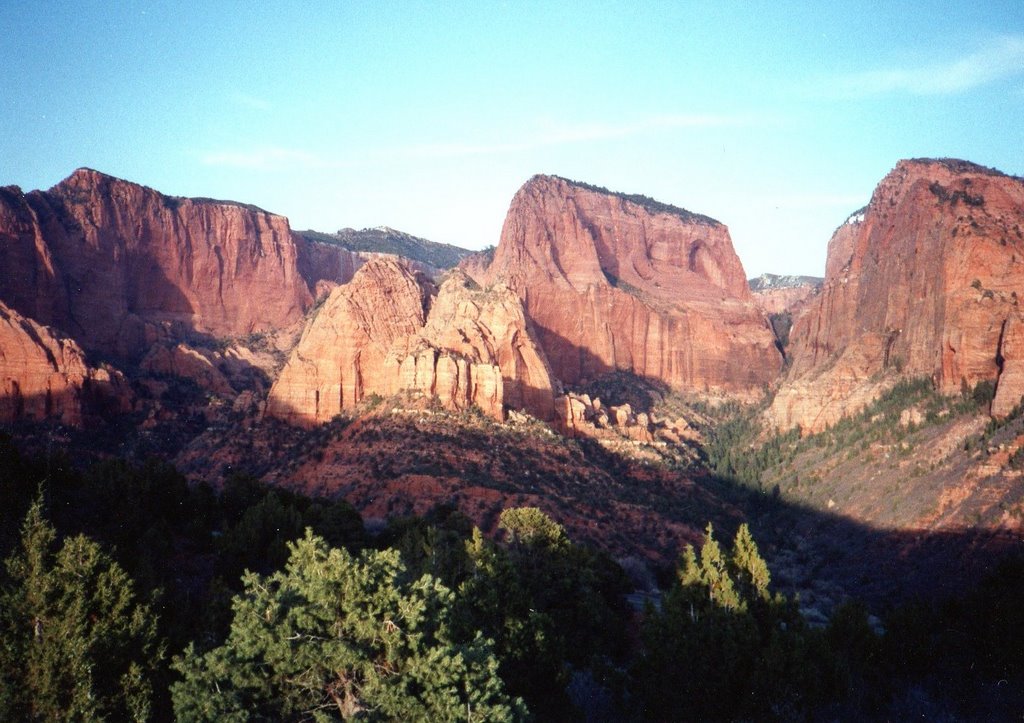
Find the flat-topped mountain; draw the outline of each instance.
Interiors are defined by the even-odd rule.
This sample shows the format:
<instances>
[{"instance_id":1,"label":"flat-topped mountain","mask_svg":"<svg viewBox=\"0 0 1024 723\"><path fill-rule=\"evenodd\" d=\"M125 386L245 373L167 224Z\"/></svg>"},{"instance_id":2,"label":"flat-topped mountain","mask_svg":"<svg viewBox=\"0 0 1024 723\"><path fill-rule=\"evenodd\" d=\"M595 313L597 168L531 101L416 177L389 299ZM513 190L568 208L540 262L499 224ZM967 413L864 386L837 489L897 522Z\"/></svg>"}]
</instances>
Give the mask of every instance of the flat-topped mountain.
<instances>
[{"instance_id":1,"label":"flat-topped mountain","mask_svg":"<svg viewBox=\"0 0 1024 723\"><path fill-rule=\"evenodd\" d=\"M319 272L308 243L291 232L286 218L240 203L174 197L88 169L80 169L48 191L23 192L14 186L0 191L0 298L24 315L71 334L84 348L123 358L136 358L156 341L196 333L222 337L278 329L299 321L312 303L316 281L334 274Z\"/></svg>"},{"instance_id":2,"label":"flat-topped mountain","mask_svg":"<svg viewBox=\"0 0 1024 723\"><path fill-rule=\"evenodd\" d=\"M743 270L725 226L710 218L638 196L625 195L551 176L533 176L513 198L493 260L485 270L467 267L484 284L501 281L521 297L556 377L571 385L618 370L657 379L681 390L754 395L776 376L782 361L766 318L754 305Z\"/></svg>"}]
</instances>

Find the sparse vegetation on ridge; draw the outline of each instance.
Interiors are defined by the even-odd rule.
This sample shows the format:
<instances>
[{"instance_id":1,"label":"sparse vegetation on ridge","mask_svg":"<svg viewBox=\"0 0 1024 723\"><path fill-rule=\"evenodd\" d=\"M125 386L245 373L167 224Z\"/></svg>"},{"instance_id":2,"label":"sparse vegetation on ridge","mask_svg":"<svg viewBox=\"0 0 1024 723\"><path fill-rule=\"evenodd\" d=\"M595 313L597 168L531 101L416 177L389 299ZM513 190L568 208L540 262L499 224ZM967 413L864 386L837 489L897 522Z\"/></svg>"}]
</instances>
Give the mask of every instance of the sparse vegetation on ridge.
<instances>
[{"instance_id":1,"label":"sparse vegetation on ridge","mask_svg":"<svg viewBox=\"0 0 1024 723\"><path fill-rule=\"evenodd\" d=\"M673 205L661 202L647 196L639 194L629 194L621 192L612 191L606 188L558 176L554 177L581 189L616 197L640 206L652 214L663 213L676 216L686 222L712 226L720 226L720 222L708 216L690 211Z\"/></svg>"},{"instance_id":2,"label":"sparse vegetation on ridge","mask_svg":"<svg viewBox=\"0 0 1024 723\"><path fill-rule=\"evenodd\" d=\"M858 414L846 417L821 433L802 437L798 428L782 433L765 433L760 417L765 407L724 406L717 421L708 431L710 464L716 472L734 479L744 485L763 489L768 479L775 482L775 475L764 474L791 463L797 455L814 448L827 448L837 452L854 449L871 444L897 445L925 424L961 415L985 410L991 401L994 388L990 382L982 382L958 396L948 396L936 392L930 378L902 380ZM921 421L914 421L905 413L913 408Z\"/></svg>"},{"instance_id":3,"label":"sparse vegetation on ridge","mask_svg":"<svg viewBox=\"0 0 1024 723\"><path fill-rule=\"evenodd\" d=\"M437 269L447 269L456 266L461 260L475 252L457 246L432 241L386 227L359 230L342 229L333 233L327 233L311 230L296 232L310 241L338 246L352 251L393 254L426 264Z\"/></svg>"},{"instance_id":4,"label":"sparse vegetation on ridge","mask_svg":"<svg viewBox=\"0 0 1024 723\"><path fill-rule=\"evenodd\" d=\"M1019 178L1015 176L1011 176L997 169L961 159L945 157L939 158L916 158L908 159L910 163L931 164L936 164L942 166L954 174L971 173L1002 177Z\"/></svg>"}]
</instances>

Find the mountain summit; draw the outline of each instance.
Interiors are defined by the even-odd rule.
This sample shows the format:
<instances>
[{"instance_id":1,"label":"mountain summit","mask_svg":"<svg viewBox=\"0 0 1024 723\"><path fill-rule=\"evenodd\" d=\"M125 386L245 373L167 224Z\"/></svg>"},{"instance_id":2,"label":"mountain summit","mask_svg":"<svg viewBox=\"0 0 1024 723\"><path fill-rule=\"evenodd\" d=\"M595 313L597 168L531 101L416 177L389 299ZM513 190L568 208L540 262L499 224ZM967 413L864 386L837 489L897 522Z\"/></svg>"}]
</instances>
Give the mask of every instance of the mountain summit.
<instances>
[{"instance_id":1,"label":"mountain summit","mask_svg":"<svg viewBox=\"0 0 1024 723\"><path fill-rule=\"evenodd\" d=\"M484 272L476 272L481 283L503 282L521 297L556 376L569 385L592 379L619 369L662 381L680 390L755 395L777 375L782 363L765 316L756 308L726 227L711 218L642 197L620 194L557 177L539 175L530 179L513 198L492 263Z\"/></svg>"}]
</instances>

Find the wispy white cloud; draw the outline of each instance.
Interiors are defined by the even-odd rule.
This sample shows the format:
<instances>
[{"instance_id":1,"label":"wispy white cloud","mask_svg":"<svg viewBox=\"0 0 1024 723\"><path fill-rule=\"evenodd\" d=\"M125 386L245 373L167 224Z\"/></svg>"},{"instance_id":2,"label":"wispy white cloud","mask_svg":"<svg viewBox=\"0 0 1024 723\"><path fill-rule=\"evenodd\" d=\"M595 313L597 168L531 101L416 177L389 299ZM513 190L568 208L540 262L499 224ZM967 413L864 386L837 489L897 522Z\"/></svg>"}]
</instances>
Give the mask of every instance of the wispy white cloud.
<instances>
[{"instance_id":1,"label":"wispy white cloud","mask_svg":"<svg viewBox=\"0 0 1024 723\"><path fill-rule=\"evenodd\" d=\"M845 75L836 79L833 88L835 92L848 97L859 97L895 93L908 93L916 95L943 95L961 93L1006 78L1024 74L1024 35L1005 35L994 39L975 52L955 59L912 67L881 69Z\"/></svg>"},{"instance_id":2,"label":"wispy white cloud","mask_svg":"<svg viewBox=\"0 0 1024 723\"><path fill-rule=\"evenodd\" d=\"M574 124L549 124L519 137L501 141L479 142L446 142L421 144L391 149L386 155L428 158L441 158L478 155L492 155L522 152L546 147L626 138L664 130L692 128L713 128L746 126L755 123L754 119L746 117L709 114L684 114L680 115L660 115L621 124L592 123Z\"/></svg>"},{"instance_id":3,"label":"wispy white cloud","mask_svg":"<svg viewBox=\"0 0 1024 723\"><path fill-rule=\"evenodd\" d=\"M285 167L311 169L332 167L334 164L310 152L298 149L273 146L263 146L244 150L234 150L212 151L200 154L200 160L204 165L259 170L269 170Z\"/></svg>"}]
</instances>

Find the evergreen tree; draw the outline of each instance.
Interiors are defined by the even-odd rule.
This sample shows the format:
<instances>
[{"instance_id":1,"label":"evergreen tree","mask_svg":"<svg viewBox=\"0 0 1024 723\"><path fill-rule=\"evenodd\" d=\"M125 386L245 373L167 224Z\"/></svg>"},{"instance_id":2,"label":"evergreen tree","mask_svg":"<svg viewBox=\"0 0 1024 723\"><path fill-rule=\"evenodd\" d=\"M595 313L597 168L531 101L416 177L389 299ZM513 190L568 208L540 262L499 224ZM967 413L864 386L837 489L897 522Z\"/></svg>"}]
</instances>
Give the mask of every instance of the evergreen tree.
<instances>
[{"instance_id":1,"label":"evergreen tree","mask_svg":"<svg viewBox=\"0 0 1024 723\"><path fill-rule=\"evenodd\" d=\"M22 527L21 546L6 562L7 579L0 595L0 628L3 638L0 653L0 719L89 720L105 718L143 720L149 718L152 693L150 679L163 652L157 642L156 619L147 606L136 602L131 578L91 540L82 534L68 539L57 549L56 531L43 517L41 499L31 506Z\"/></svg>"},{"instance_id":2,"label":"evergreen tree","mask_svg":"<svg viewBox=\"0 0 1024 723\"><path fill-rule=\"evenodd\" d=\"M707 596L707 600L715 607L730 610L745 610L745 601L741 599L736 590L726 559L713 535L713 526L709 523L706 529L705 541L701 548L699 561L691 545L684 550L683 565L679 578L682 588L689 591L696 591Z\"/></svg>"},{"instance_id":3,"label":"evergreen tree","mask_svg":"<svg viewBox=\"0 0 1024 723\"><path fill-rule=\"evenodd\" d=\"M813 677L816 657L821 652L817 637L806 629L793 601L769 594L770 573L746 525L739 528L730 554L725 554L715 539L709 523L699 554L691 545L685 549L675 585L665 595L660 612L648 607L643 631L645 651L635 670L639 697L644 707L643 716L655 719L725 720L739 718L799 718L814 697L818 686Z\"/></svg>"},{"instance_id":4,"label":"evergreen tree","mask_svg":"<svg viewBox=\"0 0 1024 723\"><path fill-rule=\"evenodd\" d=\"M770 582L770 573L767 564L761 556L750 532L748 524L744 523L739 528L734 540L731 562L731 566L740 595L747 600L767 601L770 597L768 589Z\"/></svg>"},{"instance_id":5,"label":"evergreen tree","mask_svg":"<svg viewBox=\"0 0 1024 723\"><path fill-rule=\"evenodd\" d=\"M493 639L501 665L501 674L511 693L522 696L540 719L563 720L576 714L566 692L573 670L592 670L620 654L625 646L624 636L626 612L623 600L628 586L620 567L571 542L561 526L537 508L514 508L503 511L499 523L506 536L505 546L486 540L476 528L466 546L472 572L459 588L459 621L463 636L476 629Z\"/></svg>"},{"instance_id":6,"label":"evergreen tree","mask_svg":"<svg viewBox=\"0 0 1024 723\"><path fill-rule=\"evenodd\" d=\"M564 549L570 544L563 528L537 507L503 509L499 519L499 527L504 530L510 545L527 546L533 548Z\"/></svg>"},{"instance_id":7,"label":"evergreen tree","mask_svg":"<svg viewBox=\"0 0 1024 723\"><path fill-rule=\"evenodd\" d=\"M506 696L489 643L479 635L466 642L456 642L450 632L453 594L431 575L410 581L397 551L364 551L357 559L342 549L332 549L308 530L304 539L288 544L291 553L285 570L266 577L251 573L244 578L244 591L234 599L234 617L226 643L201 655L191 645L173 666L184 678L171 687L176 716L182 720L329 720L357 718L368 720L509 720L525 716L525 707Z\"/></svg>"}]
</instances>

